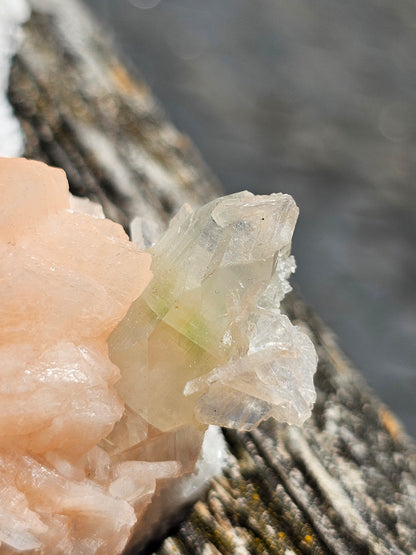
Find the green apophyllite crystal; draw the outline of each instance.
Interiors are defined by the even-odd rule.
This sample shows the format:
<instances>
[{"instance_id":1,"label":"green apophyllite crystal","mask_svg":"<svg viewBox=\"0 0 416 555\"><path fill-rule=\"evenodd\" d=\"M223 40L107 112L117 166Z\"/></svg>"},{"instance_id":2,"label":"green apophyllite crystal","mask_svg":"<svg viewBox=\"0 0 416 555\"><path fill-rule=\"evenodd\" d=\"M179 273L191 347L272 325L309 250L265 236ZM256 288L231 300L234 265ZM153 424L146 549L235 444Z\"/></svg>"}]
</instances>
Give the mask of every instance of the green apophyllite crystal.
<instances>
[{"instance_id":1,"label":"green apophyllite crystal","mask_svg":"<svg viewBox=\"0 0 416 555\"><path fill-rule=\"evenodd\" d=\"M211 424L250 430L262 420L271 416L283 421L300 424L308 417L315 398L312 378L316 367L316 355L310 340L279 311L280 301L290 289L287 279L296 267L290 252L291 240L298 213L297 207L290 195L278 194L257 197L246 191L215 200L194 212L185 206L174 219L160 240L151 248L153 279L141 297L133 304L125 318L114 331L109 342L111 359L122 369L123 377L118 385L119 391L131 409L157 428L165 431L189 424L201 427Z\"/></svg>"}]
</instances>

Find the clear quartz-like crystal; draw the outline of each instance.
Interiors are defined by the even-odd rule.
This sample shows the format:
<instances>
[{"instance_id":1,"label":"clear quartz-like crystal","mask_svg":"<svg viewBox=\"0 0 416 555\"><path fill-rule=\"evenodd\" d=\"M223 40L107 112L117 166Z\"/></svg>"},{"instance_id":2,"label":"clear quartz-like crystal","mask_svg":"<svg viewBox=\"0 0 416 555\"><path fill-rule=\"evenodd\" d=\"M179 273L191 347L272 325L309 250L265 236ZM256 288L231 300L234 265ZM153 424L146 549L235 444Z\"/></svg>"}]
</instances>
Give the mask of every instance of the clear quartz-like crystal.
<instances>
[{"instance_id":1,"label":"clear quartz-like crystal","mask_svg":"<svg viewBox=\"0 0 416 555\"><path fill-rule=\"evenodd\" d=\"M186 205L173 220L162 238L151 248L153 279L141 297L135 301L124 319L112 334L109 341L111 359L122 369L122 377L116 386L132 411L143 417L153 426L166 432L189 425L202 429L209 424L249 430L268 417L299 425L309 416L315 397L313 377L316 366L316 355L311 341L279 311L280 301L290 289L287 279L296 267L290 252L291 240L298 213L296 205L289 195L255 196L246 191L215 200L194 212Z\"/></svg>"}]
</instances>

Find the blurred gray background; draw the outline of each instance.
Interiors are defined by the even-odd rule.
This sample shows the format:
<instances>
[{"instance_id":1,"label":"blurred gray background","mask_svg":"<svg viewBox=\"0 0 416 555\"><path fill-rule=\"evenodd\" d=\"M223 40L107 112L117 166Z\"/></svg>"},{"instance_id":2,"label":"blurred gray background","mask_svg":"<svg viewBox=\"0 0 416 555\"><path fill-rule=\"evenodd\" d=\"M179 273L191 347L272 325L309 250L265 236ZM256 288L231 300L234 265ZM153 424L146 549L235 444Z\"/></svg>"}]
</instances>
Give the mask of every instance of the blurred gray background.
<instances>
[{"instance_id":1,"label":"blurred gray background","mask_svg":"<svg viewBox=\"0 0 416 555\"><path fill-rule=\"evenodd\" d=\"M250 0L84 0L105 25L127 62L144 76L178 128L189 134L228 192L246 189L259 193L286 192L293 195L301 210L293 248L299 266L295 278L306 300L337 334L342 348L366 376L381 398L397 413L412 434L416 435L416 191L416 4L409 0Z\"/></svg>"}]
</instances>

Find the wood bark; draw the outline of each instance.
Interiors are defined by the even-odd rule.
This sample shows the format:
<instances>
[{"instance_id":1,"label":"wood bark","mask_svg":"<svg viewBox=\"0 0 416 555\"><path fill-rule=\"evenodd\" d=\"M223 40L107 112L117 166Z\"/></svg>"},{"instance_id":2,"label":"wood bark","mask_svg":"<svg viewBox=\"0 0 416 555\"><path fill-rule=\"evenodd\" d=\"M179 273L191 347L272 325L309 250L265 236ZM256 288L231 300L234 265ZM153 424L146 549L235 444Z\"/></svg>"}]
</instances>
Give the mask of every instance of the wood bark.
<instances>
[{"instance_id":1,"label":"wood bark","mask_svg":"<svg viewBox=\"0 0 416 555\"><path fill-rule=\"evenodd\" d=\"M223 431L230 452L224 474L212 480L205 496L193 506L167 538L146 549L161 554L270 553L371 553L380 554L416 553L416 446L403 431L395 417L377 398L340 351L332 334L305 305L298 293L291 293L285 301L285 308L292 321L303 327L313 340L319 355L319 363L315 381L318 398L311 418L302 429L268 421L251 433ZM26 155L63 168L67 172L72 192L102 203L107 216L125 225L137 214L151 218L162 226L185 201L196 207L220 194L220 187L187 137L174 128L140 76L133 77L118 59L103 32L76 1L52 2L32 0L32 15L25 27L24 40L13 63L8 96L22 127L26 140Z\"/></svg>"}]
</instances>

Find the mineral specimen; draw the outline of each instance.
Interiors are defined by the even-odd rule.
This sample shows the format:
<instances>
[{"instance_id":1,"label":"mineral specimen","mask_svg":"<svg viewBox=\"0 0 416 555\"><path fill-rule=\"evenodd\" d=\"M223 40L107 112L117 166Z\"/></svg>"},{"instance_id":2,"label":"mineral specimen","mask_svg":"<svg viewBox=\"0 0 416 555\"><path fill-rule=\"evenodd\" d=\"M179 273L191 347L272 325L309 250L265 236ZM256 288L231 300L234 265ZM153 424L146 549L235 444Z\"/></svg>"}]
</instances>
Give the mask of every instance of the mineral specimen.
<instances>
[{"instance_id":1,"label":"mineral specimen","mask_svg":"<svg viewBox=\"0 0 416 555\"><path fill-rule=\"evenodd\" d=\"M189 482L179 490L178 479L194 470L209 423L249 430L269 416L298 425L308 417L315 397L312 380L317 360L310 340L279 311L279 302L290 288L286 280L295 267L289 249L298 208L289 195L254 196L246 192L216 200L195 212L184 206L159 241L146 254L135 247L118 225L105 219L95 205L70 198L64 173L33 161L0 158L0 449L0 553L31 552L41 554L120 554L127 544L145 540L161 519L162 506L174 509L195 485Z\"/></svg>"}]
</instances>

